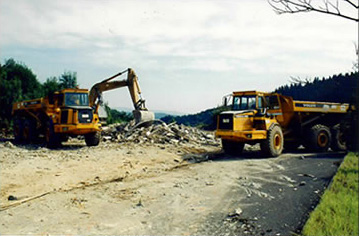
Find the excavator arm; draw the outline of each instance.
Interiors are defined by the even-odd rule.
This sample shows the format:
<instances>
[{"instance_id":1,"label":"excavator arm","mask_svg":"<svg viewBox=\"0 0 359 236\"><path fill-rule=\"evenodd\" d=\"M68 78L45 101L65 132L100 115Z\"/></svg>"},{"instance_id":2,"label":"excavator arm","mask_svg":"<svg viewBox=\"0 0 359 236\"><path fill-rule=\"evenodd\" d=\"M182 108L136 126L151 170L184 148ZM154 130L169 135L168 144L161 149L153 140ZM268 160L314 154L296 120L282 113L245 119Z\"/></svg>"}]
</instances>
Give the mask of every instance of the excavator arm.
<instances>
[{"instance_id":1,"label":"excavator arm","mask_svg":"<svg viewBox=\"0 0 359 236\"><path fill-rule=\"evenodd\" d=\"M154 113L149 111L148 110L145 105L145 100L143 100L141 96L141 92L137 76L133 69L130 68L124 71L123 71L100 82L95 84L91 89L89 93L89 100L90 106L94 108L96 113L98 113L99 107L102 105L103 101L102 93L106 91L115 89L123 87L128 87L133 104L134 108L133 113L136 123L140 123L141 122L154 120ZM127 79L123 80L119 80L111 81L120 76L127 72Z\"/></svg>"}]
</instances>

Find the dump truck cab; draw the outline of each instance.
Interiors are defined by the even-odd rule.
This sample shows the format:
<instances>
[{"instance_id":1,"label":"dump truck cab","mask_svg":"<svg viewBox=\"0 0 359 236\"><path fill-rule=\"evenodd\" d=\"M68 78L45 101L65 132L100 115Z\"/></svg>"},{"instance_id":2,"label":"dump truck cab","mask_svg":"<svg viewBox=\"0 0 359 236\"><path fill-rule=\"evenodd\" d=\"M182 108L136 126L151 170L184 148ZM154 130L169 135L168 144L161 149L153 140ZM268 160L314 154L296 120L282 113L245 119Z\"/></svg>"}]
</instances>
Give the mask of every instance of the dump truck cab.
<instances>
[{"instance_id":1,"label":"dump truck cab","mask_svg":"<svg viewBox=\"0 0 359 236\"><path fill-rule=\"evenodd\" d=\"M85 133L100 131L100 127L98 115L94 113L94 109L90 107L89 102L89 94L87 89L64 89L49 96L49 108L53 107L55 109L48 109L53 111L51 119L54 125L54 130L56 133L60 133L78 135L87 134Z\"/></svg>"},{"instance_id":2,"label":"dump truck cab","mask_svg":"<svg viewBox=\"0 0 359 236\"><path fill-rule=\"evenodd\" d=\"M277 94L272 94L255 91L244 91L242 92L235 92L224 99L225 106L229 106L231 110L223 112L218 116L217 123L216 137L221 138L223 147L227 153L237 153L242 151L245 143L253 145L267 139L268 130L275 126L280 126L276 117L280 115L281 111ZM283 144L283 133L279 136L277 135L274 146L281 151Z\"/></svg>"}]
</instances>

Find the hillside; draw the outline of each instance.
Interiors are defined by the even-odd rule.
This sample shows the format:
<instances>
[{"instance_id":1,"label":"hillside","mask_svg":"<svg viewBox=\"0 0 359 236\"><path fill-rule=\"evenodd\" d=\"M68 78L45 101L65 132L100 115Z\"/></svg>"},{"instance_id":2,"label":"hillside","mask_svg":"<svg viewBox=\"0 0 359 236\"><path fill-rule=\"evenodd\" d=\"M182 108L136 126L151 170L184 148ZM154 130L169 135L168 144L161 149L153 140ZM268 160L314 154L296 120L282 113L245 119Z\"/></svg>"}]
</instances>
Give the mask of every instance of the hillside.
<instances>
[{"instance_id":1,"label":"hillside","mask_svg":"<svg viewBox=\"0 0 359 236\"><path fill-rule=\"evenodd\" d=\"M346 103L356 103L359 77L359 73L357 72L335 75L331 77L322 79L316 78L312 81L306 80L304 81L297 79L288 85L278 87L274 92L293 97L295 100L320 101ZM195 126L201 128L209 130L214 130L216 127L216 118L219 113L225 109L223 107L219 107L206 110L195 114L180 116L167 116L160 119L167 123L174 122L191 126Z\"/></svg>"},{"instance_id":2,"label":"hillside","mask_svg":"<svg viewBox=\"0 0 359 236\"><path fill-rule=\"evenodd\" d=\"M214 130L216 127L216 118L219 113L227 109L223 107L218 107L216 108L208 109L204 111L195 114L180 116L173 116L169 115L162 118L160 119L163 121L167 123L175 122L179 124L201 128L207 130Z\"/></svg>"}]
</instances>

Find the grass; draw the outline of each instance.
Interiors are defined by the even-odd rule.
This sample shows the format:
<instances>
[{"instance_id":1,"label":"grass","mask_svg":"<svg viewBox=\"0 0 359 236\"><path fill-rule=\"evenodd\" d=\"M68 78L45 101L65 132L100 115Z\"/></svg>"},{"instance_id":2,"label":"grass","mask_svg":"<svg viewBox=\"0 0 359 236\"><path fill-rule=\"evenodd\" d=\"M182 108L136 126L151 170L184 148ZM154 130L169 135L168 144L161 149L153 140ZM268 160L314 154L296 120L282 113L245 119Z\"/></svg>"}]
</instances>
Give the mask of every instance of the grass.
<instances>
[{"instance_id":1,"label":"grass","mask_svg":"<svg viewBox=\"0 0 359 236\"><path fill-rule=\"evenodd\" d=\"M358 200L359 202L358 191L359 174L358 167L358 153L349 153L345 158L337 173L334 178L330 187L323 195L319 205L316 208L310 215L309 219L305 225L302 232L303 235L342 235L340 236L349 235L359 235L358 224Z\"/></svg>"}]
</instances>

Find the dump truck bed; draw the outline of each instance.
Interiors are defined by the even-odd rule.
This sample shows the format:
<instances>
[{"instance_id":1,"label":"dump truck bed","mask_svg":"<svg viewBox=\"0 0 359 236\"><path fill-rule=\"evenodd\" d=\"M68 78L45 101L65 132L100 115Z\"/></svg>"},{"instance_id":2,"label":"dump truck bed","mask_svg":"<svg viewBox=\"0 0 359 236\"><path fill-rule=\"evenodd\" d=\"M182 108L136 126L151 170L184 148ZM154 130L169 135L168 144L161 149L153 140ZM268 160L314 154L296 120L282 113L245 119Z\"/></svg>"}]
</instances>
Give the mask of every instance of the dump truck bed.
<instances>
[{"instance_id":1,"label":"dump truck bed","mask_svg":"<svg viewBox=\"0 0 359 236\"><path fill-rule=\"evenodd\" d=\"M312 112L331 113L345 113L347 112L349 108L349 104L334 103L324 102L319 102L299 101L293 101L293 107L294 112Z\"/></svg>"},{"instance_id":2,"label":"dump truck bed","mask_svg":"<svg viewBox=\"0 0 359 236\"><path fill-rule=\"evenodd\" d=\"M39 98L37 99L27 100L19 102L14 103L13 106L13 114L16 110L31 109L40 109L42 106L43 98Z\"/></svg>"}]
</instances>

